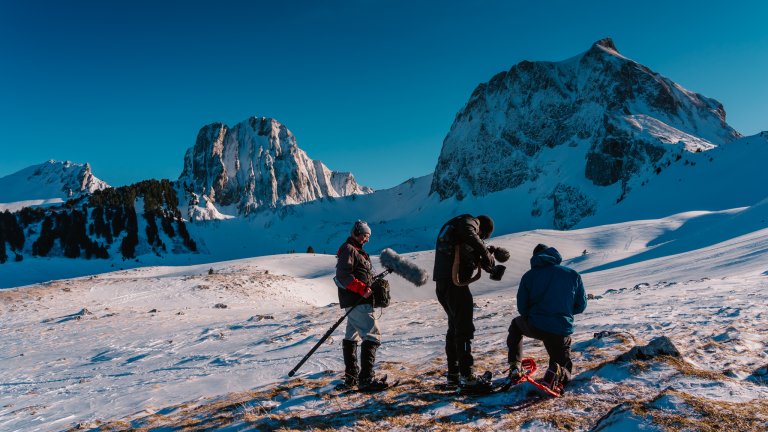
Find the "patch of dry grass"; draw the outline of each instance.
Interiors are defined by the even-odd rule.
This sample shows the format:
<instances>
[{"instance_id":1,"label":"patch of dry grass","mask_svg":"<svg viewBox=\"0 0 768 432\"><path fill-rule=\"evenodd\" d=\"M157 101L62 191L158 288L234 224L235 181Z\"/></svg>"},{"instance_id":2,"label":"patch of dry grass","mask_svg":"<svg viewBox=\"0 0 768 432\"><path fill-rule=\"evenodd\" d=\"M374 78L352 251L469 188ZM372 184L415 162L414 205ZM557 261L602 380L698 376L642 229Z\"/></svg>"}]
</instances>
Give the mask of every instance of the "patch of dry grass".
<instances>
[{"instance_id":1,"label":"patch of dry grass","mask_svg":"<svg viewBox=\"0 0 768 432\"><path fill-rule=\"evenodd\" d=\"M445 365L439 357L420 367L418 380L413 375L414 366L393 362L380 362L378 368L381 373L388 373L391 380L402 378L400 385L378 393L338 393L325 390L339 374L331 371L316 379L297 378L268 389L231 395L194 406L178 406L170 415L148 415L131 423L116 421L99 425L98 431L151 430L165 428L174 430L199 431L233 426L256 430L362 431L396 429L414 431L446 431L515 430L540 424L546 424L557 430L572 431L599 429L600 422L612 413L628 411L670 431L766 430L768 415L768 402L737 404L712 401L669 390L658 394L658 388L614 382L591 372L616 362L615 345L604 352L597 350L588 362L577 361L573 392L556 399L542 398L510 397L508 406L498 399L457 395L455 391L439 390L435 386L444 382ZM647 371L654 362L663 362L672 366L681 374L716 381L727 379L723 374L698 369L679 358L662 356L649 361L633 361L628 369L631 374ZM501 370L506 367L506 357L501 355L504 349L494 349L478 355L477 370ZM667 393L683 400L689 408L679 413L661 409L654 402ZM314 402L303 410L273 412L271 408L298 396ZM527 352L546 364L546 354L537 346ZM583 393L584 385L601 387L601 391ZM717 424L735 427L731 429L718 429Z\"/></svg>"},{"instance_id":2,"label":"patch of dry grass","mask_svg":"<svg viewBox=\"0 0 768 432\"><path fill-rule=\"evenodd\" d=\"M716 372L699 369L694 367L694 366L680 358L668 356L659 356L657 359L670 365L676 369L681 373L688 376L692 376L713 381L720 381L729 380L731 379L721 372Z\"/></svg>"},{"instance_id":3,"label":"patch of dry grass","mask_svg":"<svg viewBox=\"0 0 768 432\"><path fill-rule=\"evenodd\" d=\"M725 431L764 431L768 429L768 401L758 400L742 403L718 401L699 397L678 391L667 389L654 398L646 401L626 402L615 408L619 410L626 410L642 417L648 418L654 423L671 432L696 431L706 432ZM674 412L658 407L655 403L664 396L671 396L682 401L689 413Z\"/></svg>"}]
</instances>

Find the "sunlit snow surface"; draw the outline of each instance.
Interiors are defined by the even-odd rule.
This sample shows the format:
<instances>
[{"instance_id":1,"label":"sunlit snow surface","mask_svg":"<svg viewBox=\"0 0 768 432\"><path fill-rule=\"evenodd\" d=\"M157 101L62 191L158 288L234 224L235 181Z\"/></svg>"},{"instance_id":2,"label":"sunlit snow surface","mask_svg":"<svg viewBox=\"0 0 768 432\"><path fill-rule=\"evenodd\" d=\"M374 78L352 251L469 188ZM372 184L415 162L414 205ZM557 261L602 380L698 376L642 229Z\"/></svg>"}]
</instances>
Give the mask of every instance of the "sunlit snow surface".
<instances>
[{"instance_id":1,"label":"sunlit snow surface","mask_svg":"<svg viewBox=\"0 0 768 432\"><path fill-rule=\"evenodd\" d=\"M558 248L571 266L582 272L591 299L585 314L577 316L573 348L576 375L564 399L531 401L522 389L483 397L461 396L434 389L443 379L445 316L434 296L434 283L416 288L391 275L396 303L380 312L384 340L378 355L380 369L404 384L383 394L328 396L341 371L341 327L290 380L286 374L341 315L332 281L335 261L333 255L287 254L183 267L144 267L0 291L0 430L64 430L78 426L87 430L109 421L110 428L161 427L193 420L197 426L230 430L328 427L342 429L375 425L384 429L437 428L452 424L492 429L556 430L566 424L578 430L663 430L663 416L676 415L702 422L696 403L744 407L765 416L768 315L768 237L765 202L750 208L716 213L694 212L657 220L638 221L565 232L539 230L492 238L489 243L509 248L513 255L502 283L484 279L474 287L476 338L474 344L478 368L502 373L506 366L506 329L516 313L515 292L533 245L542 242ZM682 354L682 360L614 361L617 356L662 335L671 338ZM545 369L546 356L540 343L526 342L526 351ZM432 251L404 255L431 272ZM597 340L592 334L606 330L615 334Z\"/></svg>"}]
</instances>

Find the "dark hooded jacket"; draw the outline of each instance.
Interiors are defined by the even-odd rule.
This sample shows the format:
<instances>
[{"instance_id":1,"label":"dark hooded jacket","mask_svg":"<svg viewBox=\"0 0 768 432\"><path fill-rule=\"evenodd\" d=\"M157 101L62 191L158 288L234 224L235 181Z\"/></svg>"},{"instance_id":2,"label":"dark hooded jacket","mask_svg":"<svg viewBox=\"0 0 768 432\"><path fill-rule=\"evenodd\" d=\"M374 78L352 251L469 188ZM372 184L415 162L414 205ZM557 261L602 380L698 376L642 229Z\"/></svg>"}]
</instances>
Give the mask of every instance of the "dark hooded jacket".
<instances>
[{"instance_id":1,"label":"dark hooded jacket","mask_svg":"<svg viewBox=\"0 0 768 432\"><path fill-rule=\"evenodd\" d=\"M460 245L459 278L462 282L469 280L479 265L493 262L493 257L480 237L480 221L469 214L463 214L452 219L445 223L439 233L436 244L436 251L433 275L433 281L451 281L455 246Z\"/></svg>"},{"instance_id":2,"label":"dark hooded jacket","mask_svg":"<svg viewBox=\"0 0 768 432\"><path fill-rule=\"evenodd\" d=\"M581 277L575 270L561 265L562 257L555 248L550 247L530 258L531 269L522 276L517 296L518 310L521 316L527 318L529 324L539 330L554 334L565 336L573 334L573 316L584 311L587 304L587 299Z\"/></svg>"},{"instance_id":3,"label":"dark hooded jacket","mask_svg":"<svg viewBox=\"0 0 768 432\"><path fill-rule=\"evenodd\" d=\"M335 280L337 285L340 307L345 308L355 305L361 298L361 294L371 285L373 277L373 269L369 255L365 252L360 244L350 237L342 244L337 253L336 275ZM362 299L361 304L372 304L372 297Z\"/></svg>"}]
</instances>

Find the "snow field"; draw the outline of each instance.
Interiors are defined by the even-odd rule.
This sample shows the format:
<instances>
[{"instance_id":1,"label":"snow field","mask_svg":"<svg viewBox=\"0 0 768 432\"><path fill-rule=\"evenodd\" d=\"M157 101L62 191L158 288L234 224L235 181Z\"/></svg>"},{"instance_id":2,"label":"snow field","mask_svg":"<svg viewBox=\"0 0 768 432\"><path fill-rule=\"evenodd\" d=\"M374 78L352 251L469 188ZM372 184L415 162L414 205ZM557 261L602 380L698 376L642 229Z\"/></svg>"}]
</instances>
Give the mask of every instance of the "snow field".
<instances>
[{"instance_id":1,"label":"snow field","mask_svg":"<svg viewBox=\"0 0 768 432\"><path fill-rule=\"evenodd\" d=\"M675 422L700 431L721 412L737 413L744 430L759 430L766 425L766 386L768 305L768 228L703 247L689 226L704 217L718 219L720 230L739 232L746 209L720 213L689 213L659 220L638 221L566 232L540 230L493 238L489 243L510 248L512 255L504 281L483 280L475 286L476 367L502 374L506 367L506 327L516 315L515 287L526 266L531 247L540 241L556 247L583 276L591 300L585 314L577 316L573 338L574 380L562 400L531 400L520 390L486 396L460 396L435 388L443 382L445 315L434 297L434 284L416 288L391 275L395 304L381 312L383 339L377 362L380 371L403 384L378 395L332 395L329 390L340 380L342 326L290 380L286 374L341 315L331 278L335 261L331 255L289 254L189 266L144 267L0 291L0 387L0 430L63 430L74 427L123 429L191 425L193 429L351 429L371 427L398 430L426 429L633 430L663 430ZM615 357L662 336L669 337L682 355L623 362ZM526 339L525 350L545 369L546 355L541 344ZM432 251L403 255L431 271ZM604 330L612 333L600 339L592 335Z\"/></svg>"}]
</instances>

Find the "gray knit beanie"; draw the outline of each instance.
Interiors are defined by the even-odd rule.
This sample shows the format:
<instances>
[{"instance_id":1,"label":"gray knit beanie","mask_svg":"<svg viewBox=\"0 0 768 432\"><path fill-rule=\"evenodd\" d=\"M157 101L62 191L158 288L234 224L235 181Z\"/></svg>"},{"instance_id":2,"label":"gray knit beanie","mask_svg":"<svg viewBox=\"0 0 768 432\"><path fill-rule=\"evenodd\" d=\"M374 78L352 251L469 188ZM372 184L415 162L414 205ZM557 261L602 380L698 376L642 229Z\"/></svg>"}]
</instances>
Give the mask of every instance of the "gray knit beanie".
<instances>
[{"instance_id":1,"label":"gray knit beanie","mask_svg":"<svg viewBox=\"0 0 768 432\"><path fill-rule=\"evenodd\" d=\"M366 234L371 235L371 230L369 226L365 221L359 220L357 221L356 221L351 231L351 235L355 236L363 234Z\"/></svg>"}]
</instances>

